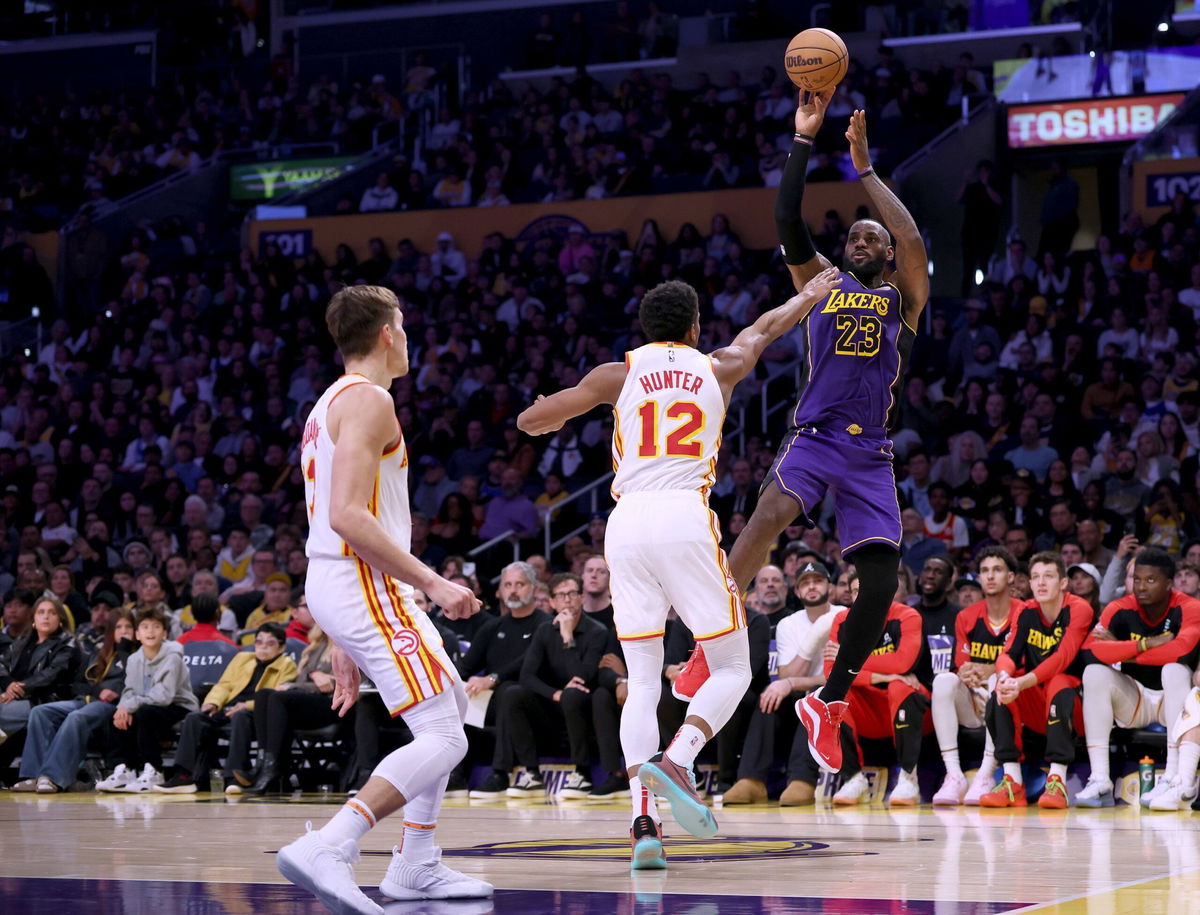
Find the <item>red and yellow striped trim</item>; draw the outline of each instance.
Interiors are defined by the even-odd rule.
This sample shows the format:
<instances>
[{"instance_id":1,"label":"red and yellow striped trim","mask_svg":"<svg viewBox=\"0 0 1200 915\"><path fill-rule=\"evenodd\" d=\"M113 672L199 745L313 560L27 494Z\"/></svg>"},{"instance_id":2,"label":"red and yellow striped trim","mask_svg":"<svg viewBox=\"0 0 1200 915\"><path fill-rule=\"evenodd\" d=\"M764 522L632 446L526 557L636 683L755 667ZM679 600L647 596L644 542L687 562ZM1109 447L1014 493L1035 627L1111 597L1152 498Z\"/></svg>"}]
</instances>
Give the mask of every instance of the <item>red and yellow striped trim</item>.
<instances>
[{"instance_id":1,"label":"red and yellow striped trim","mask_svg":"<svg viewBox=\"0 0 1200 915\"><path fill-rule=\"evenodd\" d=\"M695 634L695 640L699 642L719 637L728 634L741 628L745 628L747 624L744 605L739 594L734 590L728 591L729 599L730 625L719 631L706 634ZM709 520L709 530L713 540L718 568L722 576L728 581L732 579L732 575L728 566L726 556L720 546L720 539L715 512L708 510Z\"/></svg>"},{"instance_id":2,"label":"red and yellow striped trim","mask_svg":"<svg viewBox=\"0 0 1200 915\"><path fill-rule=\"evenodd\" d=\"M375 587L371 569L360 558L355 560L363 595L373 622L385 641L395 664L414 702L422 701L425 697L410 661L405 657L396 652L393 643L394 632L388 623Z\"/></svg>"}]
</instances>

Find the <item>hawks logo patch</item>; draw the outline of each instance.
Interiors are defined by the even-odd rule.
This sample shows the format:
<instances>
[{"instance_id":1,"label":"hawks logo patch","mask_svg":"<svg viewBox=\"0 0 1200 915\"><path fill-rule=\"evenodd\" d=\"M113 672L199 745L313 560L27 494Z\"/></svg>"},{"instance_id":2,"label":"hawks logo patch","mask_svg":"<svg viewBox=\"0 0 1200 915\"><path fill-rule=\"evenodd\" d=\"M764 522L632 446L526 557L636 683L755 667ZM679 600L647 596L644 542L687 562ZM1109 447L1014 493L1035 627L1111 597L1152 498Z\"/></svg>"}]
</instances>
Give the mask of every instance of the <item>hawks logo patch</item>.
<instances>
[{"instance_id":1,"label":"hawks logo patch","mask_svg":"<svg viewBox=\"0 0 1200 915\"><path fill-rule=\"evenodd\" d=\"M393 650L400 656L410 656L418 651L421 641L419 634L411 629L403 628L396 631L391 642Z\"/></svg>"}]
</instances>

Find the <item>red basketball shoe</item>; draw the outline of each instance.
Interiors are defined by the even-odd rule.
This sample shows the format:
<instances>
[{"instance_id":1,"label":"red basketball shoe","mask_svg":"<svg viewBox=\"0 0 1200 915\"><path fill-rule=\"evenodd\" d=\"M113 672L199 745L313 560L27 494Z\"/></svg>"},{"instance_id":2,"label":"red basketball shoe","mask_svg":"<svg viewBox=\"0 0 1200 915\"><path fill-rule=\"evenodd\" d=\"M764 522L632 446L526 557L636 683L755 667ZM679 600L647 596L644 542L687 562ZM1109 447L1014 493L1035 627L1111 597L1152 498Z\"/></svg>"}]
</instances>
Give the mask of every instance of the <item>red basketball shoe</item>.
<instances>
[{"instance_id":1,"label":"red basketball shoe","mask_svg":"<svg viewBox=\"0 0 1200 915\"><path fill-rule=\"evenodd\" d=\"M809 749L814 759L823 770L832 773L840 772L842 765L842 751L840 739L841 720L850 706L846 701L823 702L816 694L810 694L795 703L796 714L807 730Z\"/></svg>"},{"instance_id":2,"label":"red basketball shoe","mask_svg":"<svg viewBox=\"0 0 1200 915\"><path fill-rule=\"evenodd\" d=\"M697 643L687 661L677 675L672 685L672 693L676 698L686 702L690 701L699 689L709 679L710 671L701 644Z\"/></svg>"}]
</instances>

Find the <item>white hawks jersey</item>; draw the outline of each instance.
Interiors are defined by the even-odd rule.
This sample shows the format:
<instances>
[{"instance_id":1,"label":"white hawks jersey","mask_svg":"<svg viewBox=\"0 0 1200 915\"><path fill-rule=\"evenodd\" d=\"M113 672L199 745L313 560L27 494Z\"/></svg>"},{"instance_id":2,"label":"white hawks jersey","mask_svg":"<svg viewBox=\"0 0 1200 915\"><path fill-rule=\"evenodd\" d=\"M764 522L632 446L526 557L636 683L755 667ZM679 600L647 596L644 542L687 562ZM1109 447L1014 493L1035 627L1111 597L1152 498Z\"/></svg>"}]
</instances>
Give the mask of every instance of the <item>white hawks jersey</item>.
<instances>
[{"instance_id":1,"label":"white hawks jersey","mask_svg":"<svg viewBox=\"0 0 1200 915\"><path fill-rule=\"evenodd\" d=\"M301 455L310 530L305 551L310 559L337 559L353 557L353 552L331 526L329 518L330 493L335 445L327 432L329 407L340 394L356 384L374 384L362 375L349 374L341 377L327 388L310 412L303 434ZM408 458L402 433L397 422L397 442L381 454L368 507L379 520L388 535L406 551L411 548L411 518L408 485ZM397 582L407 592L410 586Z\"/></svg>"},{"instance_id":2,"label":"white hawks jersey","mask_svg":"<svg viewBox=\"0 0 1200 915\"><path fill-rule=\"evenodd\" d=\"M626 354L627 376L614 409L613 455L615 476L612 486L614 498L635 491L695 490L706 497L714 481L726 405L709 356L681 343L650 343Z\"/></svg>"}]
</instances>

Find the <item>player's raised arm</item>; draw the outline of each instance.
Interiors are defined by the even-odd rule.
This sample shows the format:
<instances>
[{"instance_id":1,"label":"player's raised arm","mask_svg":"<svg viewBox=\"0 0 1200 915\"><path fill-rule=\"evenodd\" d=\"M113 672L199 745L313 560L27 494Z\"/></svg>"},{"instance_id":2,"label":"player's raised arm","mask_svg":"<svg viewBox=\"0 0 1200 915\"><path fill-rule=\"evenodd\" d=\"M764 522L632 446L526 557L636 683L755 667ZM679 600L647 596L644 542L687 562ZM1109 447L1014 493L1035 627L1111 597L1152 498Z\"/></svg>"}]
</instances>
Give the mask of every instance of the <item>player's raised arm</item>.
<instances>
[{"instance_id":1,"label":"player's raised arm","mask_svg":"<svg viewBox=\"0 0 1200 915\"><path fill-rule=\"evenodd\" d=\"M549 396L542 395L516 418L518 429L530 435L540 435L556 431L569 419L581 415L602 404L614 404L619 396L626 376L626 365L620 362L602 364L593 369L574 387L565 389Z\"/></svg>"},{"instance_id":2,"label":"player's raised arm","mask_svg":"<svg viewBox=\"0 0 1200 915\"><path fill-rule=\"evenodd\" d=\"M895 258L897 269L895 281L903 297L904 318L911 327L915 325L929 297L928 262L923 239L913 218L905 206L877 175L872 168L867 140L865 112L857 109L851 117L846 137L849 142L852 161L874 206L888 229L893 233L896 252Z\"/></svg>"},{"instance_id":3,"label":"player's raised arm","mask_svg":"<svg viewBox=\"0 0 1200 915\"><path fill-rule=\"evenodd\" d=\"M816 303L820 301L843 280L835 267L827 267L806 282L800 292L781 305L764 313L751 325L741 331L729 345L711 354L715 373L727 394L737 382L750 373L763 352L768 346L806 317Z\"/></svg>"},{"instance_id":4,"label":"player's raised arm","mask_svg":"<svg viewBox=\"0 0 1200 915\"><path fill-rule=\"evenodd\" d=\"M392 399L383 388L365 384L348 387L335 403L336 417L331 414L331 425L336 422L336 442L331 479L329 524L363 562L391 577L421 589L452 618L467 616L479 610L479 602L470 590L445 580L393 540L370 509L382 454L395 435L397 426Z\"/></svg>"},{"instance_id":5,"label":"player's raised arm","mask_svg":"<svg viewBox=\"0 0 1200 915\"><path fill-rule=\"evenodd\" d=\"M801 92L799 105L795 117L795 136L781 179L775 204L775 221L783 255L797 290L802 290L805 284L822 270L831 266L829 261L816 251L802 215L802 201L809 158L815 137L823 121L826 108L835 90L830 88L818 93Z\"/></svg>"}]
</instances>

